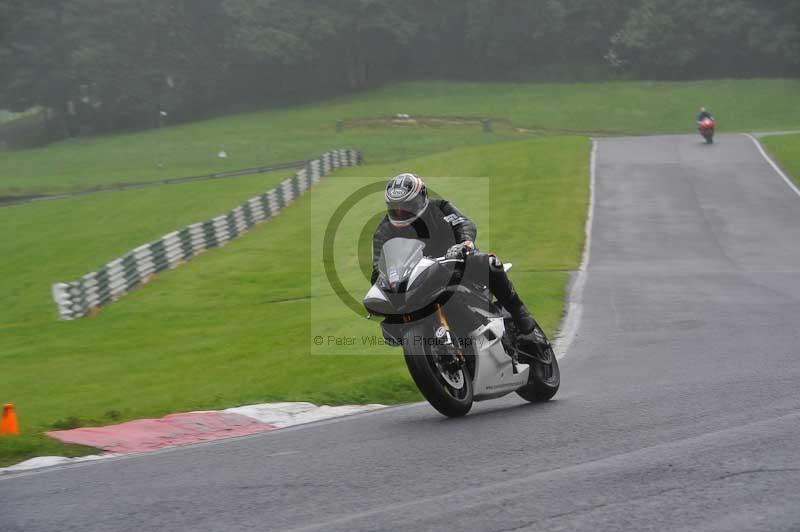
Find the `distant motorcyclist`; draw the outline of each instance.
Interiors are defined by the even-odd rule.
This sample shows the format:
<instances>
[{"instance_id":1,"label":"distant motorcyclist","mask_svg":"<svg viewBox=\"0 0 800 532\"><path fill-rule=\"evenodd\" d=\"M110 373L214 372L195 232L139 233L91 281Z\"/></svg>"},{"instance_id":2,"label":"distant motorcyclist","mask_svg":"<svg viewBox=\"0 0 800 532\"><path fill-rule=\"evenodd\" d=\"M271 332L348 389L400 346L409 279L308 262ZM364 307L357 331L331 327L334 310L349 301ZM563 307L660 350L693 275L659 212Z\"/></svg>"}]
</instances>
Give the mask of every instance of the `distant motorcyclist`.
<instances>
[{"instance_id":1,"label":"distant motorcyclist","mask_svg":"<svg viewBox=\"0 0 800 532\"><path fill-rule=\"evenodd\" d=\"M385 201L388 212L378 225L373 237L373 268L371 283L375 282L379 275L378 263L384 243L393 238L408 238L420 240L425 244L424 255L435 257L444 256L448 259L465 259L464 275L474 280L488 279L488 288L498 301L511 315L518 332L519 348L527 352L546 343L540 328L523 303L506 273L501 262L495 255L478 252L474 243L477 233L476 225L452 204L444 199L433 199L428 197L427 188L422 179L412 173L402 173L388 182L385 192Z\"/></svg>"},{"instance_id":2,"label":"distant motorcyclist","mask_svg":"<svg viewBox=\"0 0 800 532\"><path fill-rule=\"evenodd\" d=\"M709 119L713 121L714 119L713 115L708 110L706 107L701 107L700 111L697 117L697 122L698 126L703 120Z\"/></svg>"}]
</instances>

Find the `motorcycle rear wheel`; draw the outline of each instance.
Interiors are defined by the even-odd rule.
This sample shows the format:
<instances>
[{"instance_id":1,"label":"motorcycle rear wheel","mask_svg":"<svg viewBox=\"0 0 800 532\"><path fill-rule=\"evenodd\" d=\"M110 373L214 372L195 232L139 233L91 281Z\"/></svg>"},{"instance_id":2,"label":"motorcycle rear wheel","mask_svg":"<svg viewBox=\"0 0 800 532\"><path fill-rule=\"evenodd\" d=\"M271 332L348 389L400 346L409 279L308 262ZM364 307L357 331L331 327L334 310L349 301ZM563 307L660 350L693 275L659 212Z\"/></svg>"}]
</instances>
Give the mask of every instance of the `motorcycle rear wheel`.
<instances>
[{"instance_id":1,"label":"motorcycle rear wheel","mask_svg":"<svg viewBox=\"0 0 800 532\"><path fill-rule=\"evenodd\" d=\"M560 386L560 371L557 359L551 347L547 347L547 351L549 356L550 363L546 364L537 360L531 360L529 363L531 367L528 383L524 386L516 391L520 397L530 402L545 402L550 400L557 392Z\"/></svg>"},{"instance_id":2,"label":"motorcycle rear wheel","mask_svg":"<svg viewBox=\"0 0 800 532\"><path fill-rule=\"evenodd\" d=\"M424 326L415 326L406 330L403 339L403 348L405 361L413 380L425 398L437 411L448 417L460 417L465 415L470 411L473 401L472 377L466 367L462 367L455 371L446 371L437 361L432 344L423 340L430 340L431 336Z\"/></svg>"}]
</instances>

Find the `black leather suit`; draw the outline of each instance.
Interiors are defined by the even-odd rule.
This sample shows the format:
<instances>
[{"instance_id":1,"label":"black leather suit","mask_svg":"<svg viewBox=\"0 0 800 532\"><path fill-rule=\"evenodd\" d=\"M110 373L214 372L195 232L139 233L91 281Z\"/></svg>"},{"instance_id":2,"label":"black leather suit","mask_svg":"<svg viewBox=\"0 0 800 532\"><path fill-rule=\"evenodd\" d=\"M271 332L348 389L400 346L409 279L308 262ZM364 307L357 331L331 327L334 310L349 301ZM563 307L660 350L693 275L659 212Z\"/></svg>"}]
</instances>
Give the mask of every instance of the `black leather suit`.
<instances>
[{"instance_id":1,"label":"black leather suit","mask_svg":"<svg viewBox=\"0 0 800 532\"><path fill-rule=\"evenodd\" d=\"M383 244L393 238L408 238L422 240L425 244L424 255L430 257L443 257L451 246L467 241L475 241L477 234L477 228L475 224L448 201L440 199L431 199L423 215L407 227L395 227L386 216L380 222L373 236L373 270L370 282L374 283L378 277L378 264ZM511 312L523 306L500 261L493 255L475 251L466 258L464 277L479 284L486 285L501 305Z\"/></svg>"}]
</instances>

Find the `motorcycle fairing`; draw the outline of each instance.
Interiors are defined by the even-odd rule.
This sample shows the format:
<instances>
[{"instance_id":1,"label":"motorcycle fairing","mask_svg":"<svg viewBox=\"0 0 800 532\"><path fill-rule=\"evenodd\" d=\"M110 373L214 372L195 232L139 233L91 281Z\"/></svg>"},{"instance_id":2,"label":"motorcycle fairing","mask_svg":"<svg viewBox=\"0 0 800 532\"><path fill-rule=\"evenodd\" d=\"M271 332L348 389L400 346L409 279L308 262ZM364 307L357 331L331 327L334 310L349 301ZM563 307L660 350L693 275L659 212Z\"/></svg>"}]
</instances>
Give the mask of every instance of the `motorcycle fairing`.
<instances>
[{"instance_id":1,"label":"motorcycle fairing","mask_svg":"<svg viewBox=\"0 0 800 532\"><path fill-rule=\"evenodd\" d=\"M488 323L479 327L470 333L470 337L474 345L476 354L473 381L473 394L476 401L491 399L502 396L523 386L528 382L530 368L529 364L516 363L517 373L514 374L513 361L504 349L501 339L505 333L504 319L481 308L471 308L475 312L481 314L487 319Z\"/></svg>"}]
</instances>

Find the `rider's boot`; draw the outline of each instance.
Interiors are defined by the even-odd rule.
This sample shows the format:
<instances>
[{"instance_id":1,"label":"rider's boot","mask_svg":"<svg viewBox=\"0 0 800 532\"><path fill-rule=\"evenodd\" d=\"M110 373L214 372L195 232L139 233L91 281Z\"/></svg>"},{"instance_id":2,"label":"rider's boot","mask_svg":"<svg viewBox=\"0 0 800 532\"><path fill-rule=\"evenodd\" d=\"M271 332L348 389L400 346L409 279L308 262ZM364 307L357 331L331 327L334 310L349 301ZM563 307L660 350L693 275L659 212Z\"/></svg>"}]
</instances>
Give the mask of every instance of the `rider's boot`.
<instances>
[{"instance_id":1,"label":"rider's boot","mask_svg":"<svg viewBox=\"0 0 800 532\"><path fill-rule=\"evenodd\" d=\"M508 307L505 307L512 316L515 325L517 330L517 348L524 353L537 354L549 347L549 344L543 332L515 291Z\"/></svg>"},{"instance_id":2,"label":"rider's boot","mask_svg":"<svg viewBox=\"0 0 800 532\"><path fill-rule=\"evenodd\" d=\"M496 257L490 256L490 287L493 294L497 299L499 304L503 306L511 315L517 330L517 348L526 353L537 353L550 346L542 331L520 298L511 281L504 270L501 262Z\"/></svg>"}]
</instances>

